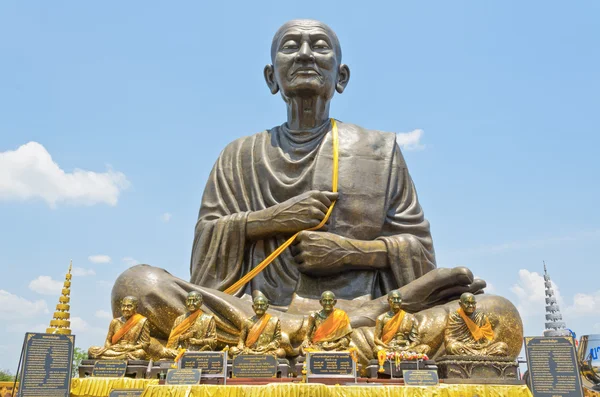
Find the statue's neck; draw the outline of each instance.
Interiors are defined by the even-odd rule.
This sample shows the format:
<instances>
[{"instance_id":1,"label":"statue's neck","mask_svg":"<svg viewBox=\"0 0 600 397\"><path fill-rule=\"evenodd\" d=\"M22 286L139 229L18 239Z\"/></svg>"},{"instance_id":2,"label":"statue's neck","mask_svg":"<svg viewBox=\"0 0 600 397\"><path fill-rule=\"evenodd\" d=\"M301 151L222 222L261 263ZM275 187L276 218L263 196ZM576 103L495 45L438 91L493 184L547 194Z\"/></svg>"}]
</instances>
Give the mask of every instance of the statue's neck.
<instances>
[{"instance_id":1,"label":"statue's neck","mask_svg":"<svg viewBox=\"0 0 600 397\"><path fill-rule=\"evenodd\" d=\"M320 126L329 120L329 99L325 99L317 96L318 97L296 97L288 98L287 103L287 126L292 130L304 130L313 129Z\"/></svg>"}]
</instances>

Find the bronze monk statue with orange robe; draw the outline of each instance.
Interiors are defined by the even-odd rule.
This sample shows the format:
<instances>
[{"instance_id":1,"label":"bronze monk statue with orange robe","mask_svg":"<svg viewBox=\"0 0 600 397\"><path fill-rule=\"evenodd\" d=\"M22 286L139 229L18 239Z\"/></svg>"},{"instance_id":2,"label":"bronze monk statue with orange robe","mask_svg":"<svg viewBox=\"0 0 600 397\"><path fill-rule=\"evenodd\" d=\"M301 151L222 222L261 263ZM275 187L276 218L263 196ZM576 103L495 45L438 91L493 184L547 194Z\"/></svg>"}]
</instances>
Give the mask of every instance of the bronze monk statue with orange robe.
<instances>
[{"instance_id":1,"label":"bronze monk statue with orange robe","mask_svg":"<svg viewBox=\"0 0 600 397\"><path fill-rule=\"evenodd\" d=\"M187 294L186 305L188 312L176 318L165 348L162 354L162 358L175 358L178 354L181 348L191 351L210 351L215 349L217 343L216 330L216 324L212 315L205 314L201 309L202 303L202 295L196 291L192 291Z\"/></svg>"},{"instance_id":2,"label":"bronze monk statue with orange robe","mask_svg":"<svg viewBox=\"0 0 600 397\"><path fill-rule=\"evenodd\" d=\"M418 325L417 321L413 315L402 310L402 298L401 294L398 290L394 290L387 294L390 311L379 316L376 321L374 336L374 342L375 346L374 353L375 357L380 350L388 352L399 352L404 351L428 354L432 348L425 344L420 344L420 338L418 332Z\"/></svg>"},{"instance_id":3,"label":"bronze monk statue with orange robe","mask_svg":"<svg viewBox=\"0 0 600 397\"><path fill-rule=\"evenodd\" d=\"M280 321L278 318L267 313L269 306L268 300L263 295L258 295L253 300L253 308L256 315L247 319L241 330L238 345L230 349L231 356L235 356L240 354L261 355L272 355L278 358L284 358L286 354L285 350L281 347L282 339Z\"/></svg>"},{"instance_id":4,"label":"bronze monk statue with orange robe","mask_svg":"<svg viewBox=\"0 0 600 397\"><path fill-rule=\"evenodd\" d=\"M474 295L469 293L463 293L460 298L460 306L458 310L449 315L448 322L445 332L445 343L447 355L497 356L508 356L508 347L506 343L502 342L494 342L495 336L494 331L487 316L481 311L476 308L477 303Z\"/></svg>"},{"instance_id":5,"label":"bronze monk statue with orange robe","mask_svg":"<svg viewBox=\"0 0 600 397\"><path fill-rule=\"evenodd\" d=\"M168 338L176 313L185 311L182 303L188 291L200 291L204 297L204 304L215 316L219 345L236 345L246 319L253 315L251 296L254 291L261 291L271 303L272 309L279 310L282 332L288 335L294 352L300 346L307 331L304 313L318 309L320 293L325 285L339 299L338 306L346 311L354 331L351 338L363 363L373 356L373 329L376 317L388 311L387 293L398 288L404 299L404 309L428 327L421 342L440 349L447 311L443 305L455 300L464 292L481 293L486 284L465 268L437 269L429 224L424 215L413 182L394 133L375 130L329 118L330 103L335 93L342 94L350 81L350 68L342 62L342 48L335 32L324 23L313 20L292 20L280 27L273 37L271 48L271 63L264 67L264 77L271 94L280 94L285 103L287 119L275 127L233 141L221 152L207 180L195 229L191 258L189 283L162 270L145 264L130 268L117 279L112 295L113 307L131 291L149 291L139 299L141 312L152 322L153 337L164 340ZM511 354L516 357L520 350L522 334L520 319L513 305L499 297L489 296L481 300L482 305L501 308L511 327L500 334L511 341ZM376 54L385 62L385 54Z\"/></svg>"},{"instance_id":6,"label":"bronze monk statue with orange robe","mask_svg":"<svg viewBox=\"0 0 600 397\"><path fill-rule=\"evenodd\" d=\"M121 310L122 316L114 319L111 322L104 347L90 347L88 351L88 355L90 359L107 359L130 360L144 360L147 356L147 350L150 344L150 337L149 324L146 318L142 315L137 313L137 307L138 301L136 297L130 296L126 296L121 303Z\"/></svg>"},{"instance_id":7,"label":"bronze monk statue with orange robe","mask_svg":"<svg viewBox=\"0 0 600 397\"><path fill-rule=\"evenodd\" d=\"M337 301L334 293L330 291L324 291L321 296L320 303L322 306L322 310L313 313L309 316L306 336L301 348L305 352L312 350L319 351L341 351L348 350L351 340L352 329L349 318L345 311L335 308Z\"/></svg>"}]
</instances>

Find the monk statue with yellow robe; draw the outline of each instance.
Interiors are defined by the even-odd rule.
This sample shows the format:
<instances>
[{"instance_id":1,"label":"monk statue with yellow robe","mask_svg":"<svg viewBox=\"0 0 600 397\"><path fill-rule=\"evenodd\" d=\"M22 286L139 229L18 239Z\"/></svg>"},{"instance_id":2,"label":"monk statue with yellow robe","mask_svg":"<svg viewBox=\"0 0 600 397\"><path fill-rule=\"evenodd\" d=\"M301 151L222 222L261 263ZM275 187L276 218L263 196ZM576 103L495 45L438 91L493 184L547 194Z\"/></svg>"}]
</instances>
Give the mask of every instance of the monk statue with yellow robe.
<instances>
[{"instance_id":1,"label":"monk statue with yellow robe","mask_svg":"<svg viewBox=\"0 0 600 397\"><path fill-rule=\"evenodd\" d=\"M122 299L121 306L121 317L116 318L111 321L104 347L90 347L88 351L88 355L90 359L143 360L147 357L147 350L150 344L150 338L149 323L145 317L137 312L138 298L131 296L127 296Z\"/></svg>"},{"instance_id":2,"label":"monk statue with yellow robe","mask_svg":"<svg viewBox=\"0 0 600 397\"><path fill-rule=\"evenodd\" d=\"M212 315L206 314L201 310L203 299L201 294L196 291L192 291L187 294L186 303L187 312L181 316L177 317L173 325L166 347L163 351L162 358L175 358L178 354L181 348L191 351L210 351L215 349L217 343L216 328L216 324Z\"/></svg>"},{"instance_id":3,"label":"monk statue with yellow robe","mask_svg":"<svg viewBox=\"0 0 600 397\"><path fill-rule=\"evenodd\" d=\"M305 352L312 350L319 351L342 351L347 350L350 344L351 340L352 329L349 318L345 311L335 308L337 301L334 293L330 291L324 291L321 296L320 303L323 309L309 315L306 337L302 345L302 351Z\"/></svg>"},{"instance_id":4,"label":"monk statue with yellow robe","mask_svg":"<svg viewBox=\"0 0 600 397\"><path fill-rule=\"evenodd\" d=\"M449 314L448 321L445 332L445 338L446 354L451 355L492 356L508 356L508 347L506 343L502 342L494 342L495 336L494 331L487 315L476 308L477 303L474 295L469 293L465 293L461 295L458 310Z\"/></svg>"},{"instance_id":5,"label":"monk statue with yellow robe","mask_svg":"<svg viewBox=\"0 0 600 397\"><path fill-rule=\"evenodd\" d=\"M428 354L431 349L427 344L420 344L418 332L418 325L417 321L413 315L402 310L402 296L399 290L392 290L388 295L388 302L391 309L377 318L374 333L374 345L375 343L374 355L376 356L379 351L383 350L387 352L399 352L404 351Z\"/></svg>"},{"instance_id":6,"label":"monk statue with yellow robe","mask_svg":"<svg viewBox=\"0 0 600 397\"><path fill-rule=\"evenodd\" d=\"M270 93L282 95L286 110L283 122L261 132L234 140L221 151L206 182L194 231L188 282L161 269L146 265L133 266L118 277L112 292L113 306L131 291L148 291L141 299L142 311L152 323L153 337L167 339L176 313L183 311L182 303L188 291L200 291L204 297L204 304L215 316L219 345L235 346L247 318L253 315L251 298L254 291L261 291L280 314L282 333L288 334L294 353L302 343L309 327L325 320L318 315L310 325L306 323L304 314L319 309L320 292L328 288L339 300L338 307L346 311L354 329L352 339L363 362L373 358L373 327L378 316L388 311L387 293L398 288L401 292L406 308L428 327L421 342L440 349L447 312L442 306L457 299L464 292L481 293L486 285L467 268L437 268L430 228L418 199L414 184L394 133L370 129L331 118L330 105L335 93L343 94L350 80L350 67L342 62L342 48L335 32L323 22L302 19L286 22L274 35L270 49L271 62L264 67L264 78ZM511 303L500 297L490 296L481 299L482 307L496 305L509 321L501 333L503 340L511 340L511 354L516 357L522 346L522 328L518 314ZM233 60L240 68L253 67L243 59ZM370 54L385 63L386 53ZM339 341L347 347L350 337L346 335ZM257 40L248 40L244 45L253 46ZM394 40L389 36L372 40ZM368 102L374 98L356 98Z\"/></svg>"},{"instance_id":7,"label":"monk statue with yellow robe","mask_svg":"<svg viewBox=\"0 0 600 397\"><path fill-rule=\"evenodd\" d=\"M281 346L282 338L280 322L278 318L267 313L269 306L268 300L262 295L258 295L253 300L253 307L255 315L247 319L242 327L238 344L230 349L231 356L235 356L240 354L259 355L272 355L278 358L283 358L287 355L285 351Z\"/></svg>"}]
</instances>

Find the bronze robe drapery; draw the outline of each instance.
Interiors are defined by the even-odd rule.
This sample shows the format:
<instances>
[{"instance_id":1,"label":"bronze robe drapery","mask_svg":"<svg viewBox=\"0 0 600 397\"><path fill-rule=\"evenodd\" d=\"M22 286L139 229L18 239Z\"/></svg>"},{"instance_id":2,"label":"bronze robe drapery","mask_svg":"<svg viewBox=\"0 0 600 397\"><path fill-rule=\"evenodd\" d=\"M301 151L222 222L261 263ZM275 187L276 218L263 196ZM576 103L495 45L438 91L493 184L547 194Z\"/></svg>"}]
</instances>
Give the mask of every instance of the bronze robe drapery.
<instances>
[{"instance_id":1,"label":"bronze robe drapery","mask_svg":"<svg viewBox=\"0 0 600 397\"><path fill-rule=\"evenodd\" d=\"M413 183L393 133L366 130L358 126L339 122L339 199L330 218L328 231L345 237L362 240L382 239L387 246L389 267L384 270L354 270L324 277L308 276L298 271L289 249L283 252L276 260L235 295L240 296L260 289L274 305L284 306L289 304L294 293L307 298L318 299L322 290L332 290L338 298L349 299L360 297L376 298L421 276L436 267L428 220L424 218ZM191 283L210 288L224 290L257 265L290 236L279 236L251 242L245 239L245 229L248 213L268 208L310 190L330 191L332 187L332 154L331 127L328 123L312 131L291 131L284 125L233 142L224 149L213 168L206 185L196 227L191 262Z\"/></svg>"}]
</instances>

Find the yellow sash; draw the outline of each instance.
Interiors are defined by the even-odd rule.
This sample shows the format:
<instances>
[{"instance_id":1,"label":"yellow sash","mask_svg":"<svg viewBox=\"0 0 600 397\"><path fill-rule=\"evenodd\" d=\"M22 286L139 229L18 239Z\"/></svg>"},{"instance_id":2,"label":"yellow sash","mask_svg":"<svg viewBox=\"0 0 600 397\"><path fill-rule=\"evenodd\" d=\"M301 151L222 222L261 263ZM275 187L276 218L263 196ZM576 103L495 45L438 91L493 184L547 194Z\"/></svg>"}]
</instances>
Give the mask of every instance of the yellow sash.
<instances>
[{"instance_id":1,"label":"yellow sash","mask_svg":"<svg viewBox=\"0 0 600 397\"><path fill-rule=\"evenodd\" d=\"M327 340L338 339L344 336L341 333L350 326L350 319L344 311L340 309L334 309L334 312L330 314L327 318L316 330L313 335L312 340L314 342L318 342Z\"/></svg>"},{"instance_id":2,"label":"yellow sash","mask_svg":"<svg viewBox=\"0 0 600 397\"><path fill-rule=\"evenodd\" d=\"M291 237L280 246L259 264L236 282L225 290L224 292L228 294L233 294L241 287L250 281L265 268L273 262L288 246L292 244L300 232L298 232ZM338 145L339 147L337 125L335 120L331 118L332 131L333 159L332 192L337 192L338 186ZM335 201L333 201L323 219L317 226L307 229L308 231L317 230L323 227L327 221L335 205Z\"/></svg>"},{"instance_id":3,"label":"yellow sash","mask_svg":"<svg viewBox=\"0 0 600 397\"><path fill-rule=\"evenodd\" d=\"M111 340L112 344L116 343L129 331L142 320L146 318L140 314L136 314L130 317L124 325L124 326L117 331L113 336Z\"/></svg>"},{"instance_id":4,"label":"yellow sash","mask_svg":"<svg viewBox=\"0 0 600 397\"><path fill-rule=\"evenodd\" d=\"M248 334L245 343L247 347L254 345L262 333L271 318L270 314L265 313L262 317L260 321L258 321L253 325Z\"/></svg>"},{"instance_id":5,"label":"yellow sash","mask_svg":"<svg viewBox=\"0 0 600 397\"><path fill-rule=\"evenodd\" d=\"M404 318L406 313L404 310L401 310L397 313L384 325L382 333L382 341L387 344L390 340L391 341L396 334Z\"/></svg>"},{"instance_id":6,"label":"yellow sash","mask_svg":"<svg viewBox=\"0 0 600 397\"><path fill-rule=\"evenodd\" d=\"M474 339L478 341L484 337L491 341L494 337L494 333L488 319L486 317L486 322L483 326L479 326L468 317L462 308L458 308L458 313L462 318L466 324L470 332Z\"/></svg>"},{"instance_id":7,"label":"yellow sash","mask_svg":"<svg viewBox=\"0 0 600 397\"><path fill-rule=\"evenodd\" d=\"M179 337L184 333L194 324L198 317L202 314L202 310L199 309L192 313L178 325L172 329L167 343L167 347L174 348L178 346L175 346Z\"/></svg>"}]
</instances>

